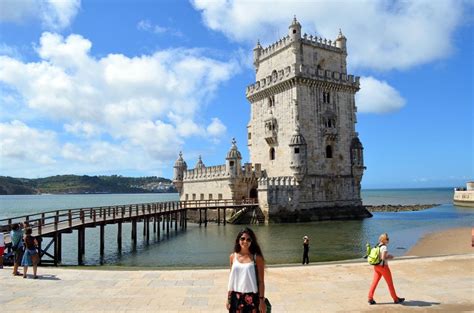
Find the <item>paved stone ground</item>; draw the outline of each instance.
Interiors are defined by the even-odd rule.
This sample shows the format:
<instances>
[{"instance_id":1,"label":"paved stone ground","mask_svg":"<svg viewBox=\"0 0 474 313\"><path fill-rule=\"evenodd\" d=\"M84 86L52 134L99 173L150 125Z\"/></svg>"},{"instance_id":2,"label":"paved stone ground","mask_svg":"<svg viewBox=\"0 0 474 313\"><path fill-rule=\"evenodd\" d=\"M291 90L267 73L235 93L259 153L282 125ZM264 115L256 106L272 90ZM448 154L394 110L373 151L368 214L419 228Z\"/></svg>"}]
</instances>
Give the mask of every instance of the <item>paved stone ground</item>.
<instances>
[{"instance_id":1,"label":"paved stone ground","mask_svg":"<svg viewBox=\"0 0 474 313\"><path fill-rule=\"evenodd\" d=\"M398 294L407 299L404 305L396 305L392 303L385 282L381 280L374 299L379 303L374 306L367 305L367 293L372 277L372 267L364 263L335 263L320 265L277 267L270 267L266 269L267 295L273 305L273 312L362 312L366 311L387 312L414 311L418 312L431 311L449 312L474 311L474 254L467 255L420 258L409 258L393 260L390 264ZM111 312L225 312L224 306L228 274L228 270L223 269L209 270L177 270L117 271L91 270L56 268L40 268L39 272L42 276L37 280L11 276L11 268L0 269L0 311L59 312Z\"/></svg>"}]
</instances>

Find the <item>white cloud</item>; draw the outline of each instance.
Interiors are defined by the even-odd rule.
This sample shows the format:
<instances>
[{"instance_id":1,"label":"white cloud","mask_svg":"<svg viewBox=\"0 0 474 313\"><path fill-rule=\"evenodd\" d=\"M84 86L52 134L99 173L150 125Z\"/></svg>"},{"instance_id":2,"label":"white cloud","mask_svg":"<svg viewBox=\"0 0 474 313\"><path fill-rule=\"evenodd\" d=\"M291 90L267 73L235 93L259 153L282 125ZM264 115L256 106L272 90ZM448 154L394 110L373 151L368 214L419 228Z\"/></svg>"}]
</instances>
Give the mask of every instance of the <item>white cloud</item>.
<instances>
[{"instance_id":1,"label":"white cloud","mask_svg":"<svg viewBox=\"0 0 474 313\"><path fill-rule=\"evenodd\" d=\"M76 15L80 8L80 0L2 0L0 4L0 22L6 22L23 23L28 20L33 19L39 19L42 23L44 28L48 29L57 30L63 29L69 26Z\"/></svg>"},{"instance_id":2,"label":"white cloud","mask_svg":"<svg viewBox=\"0 0 474 313\"><path fill-rule=\"evenodd\" d=\"M405 101L398 92L385 81L380 81L370 76L368 77L361 77L360 82L361 89L356 95L356 101L358 109L358 112L365 113L386 113L396 111L400 109L405 105Z\"/></svg>"},{"instance_id":3,"label":"white cloud","mask_svg":"<svg viewBox=\"0 0 474 313\"><path fill-rule=\"evenodd\" d=\"M66 131L66 136L57 136L63 141L67 139L67 143L57 144L53 152L61 149L59 164L67 159L75 163L94 169L111 167L111 162L100 163L100 158L115 160L113 166L130 166L147 167L174 159L185 138L192 136L214 141L219 135L219 128L226 128L213 120L210 128L205 126L208 121L200 117L202 107L214 94L219 85L237 72L239 66L236 60L221 61L207 57L204 50L188 49L178 49L157 51L153 54L130 57L120 54L110 54L97 59L89 54L93 43L79 35L71 35L65 38L57 34L44 33L36 50L41 59L37 62L23 62L8 56L0 56L0 86L8 95L2 95L3 99L22 102L14 104L0 103L1 111L29 111L30 121L36 117ZM207 129L213 138L206 138ZM127 154L118 153L119 149ZM31 141L39 137L32 136ZM95 146L88 143L95 142Z\"/></svg>"},{"instance_id":4,"label":"white cloud","mask_svg":"<svg viewBox=\"0 0 474 313\"><path fill-rule=\"evenodd\" d=\"M223 135L226 131L226 126L217 118L213 118L211 123L209 124L207 128L207 132L210 136L215 137L219 137Z\"/></svg>"},{"instance_id":5,"label":"white cloud","mask_svg":"<svg viewBox=\"0 0 474 313\"><path fill-rule=\"evenodd\" d=\"M348 49L351 66L381 70L406 69L416 65L427 63L447 56L451 52L454 29L462 23L465 6L471 6L468 2L455 0L435 1L427 0L390 2L366 0L354 1L279 1L217 1L195 0L191 2L197 10L201 11L204 22L209 28L223 33L230 38L237 41L255 43L258 38L268 44L287 34L288 28L294 13L303 26L303 32L334 39L341 27L348 40Z\"/></svg>"},{"instance_id":6,"label":"white cloud","mask_svg":"<svg viewBox=\"0 0 474 313\"><path fill-rule=\"evenodd\" d=\"M140 30L150 32L156 34L165 34L174 36L179 37L183 37L183 33L178 30L172 29L174 28L165 27L155 24L148 20L140 20L137 25L137 29Z\"/></svg>"},{"instance_id":7,"label":"white cloud","mask_svg":"<svg viewBox=\"0 0 474 313\"><path fill-rule=\"evenodd\" d=\"M0 123L0 156L2 160L2 172L6 170L6 166L18 166L19 163L50 164L55 163L54 153L58 151L58 145L56 135L54 132L46 130L47 131L38 130L30 127L18 120L14 120L9 123Z\"/></svg>"}]
</instances>

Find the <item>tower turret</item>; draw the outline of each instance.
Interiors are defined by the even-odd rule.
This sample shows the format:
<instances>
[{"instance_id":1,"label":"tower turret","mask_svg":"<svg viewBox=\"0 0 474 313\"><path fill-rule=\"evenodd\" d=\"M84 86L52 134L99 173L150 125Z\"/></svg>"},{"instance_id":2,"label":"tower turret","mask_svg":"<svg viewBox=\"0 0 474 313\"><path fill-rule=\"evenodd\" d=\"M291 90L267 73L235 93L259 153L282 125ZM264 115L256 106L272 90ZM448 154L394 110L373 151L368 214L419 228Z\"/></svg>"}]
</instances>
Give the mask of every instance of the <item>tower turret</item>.
<instances>
[{"instance_id":1,"label":"tower turret","mask_svg":"<svg viewBox=\"0 0 474 313\"><path fill-rule=\"evenodd\" d=\"M241 154L238 150L235 138L232 139L232 144L231 148L227 154L226 161L226 172L230 174L233 177L239 176L241 173L241 158L242 160Z\"/></svg>"},{"instance_id":2,"label":"tower turret","mask_svg":"<svg viewBox=\"0 0 474 313\"><path fill-rule=\"evenodd\" d=\"M202 160L201 155L199 155L198 160L198 162L196 164L195 169L204 169L205 167L205 165Z\"/></svg>"},{"instance_id":3,"label":"tower turret","mask_svg":"<svg viewBox=\"0 0 474 313\"><path fill-rule=\"evenodd\" d=\"M347 51L346 42L347 44L347 39L342 33L341 29L339 29L339 33L338 36L335 41L336 41L336 47L337 47L341 49L345 52Z\"/></svg>"},{"instance_id":4,"label":"tower turret","mask_svg":"<svg viewBox=\"0 0 474 313\"><path fill-rule=\"evenodd\" d=\"M257 41L257 43L254 49L253 50L253 63L257 72L259 64L259 60L262 50L263 50L262 46L261 46L259 41Z\"/></svg>"},{"instance_id":5,"label":"tower turret","mask_svg":"<svg viewBox=\"0 0 474 313\"><path fill-rule=\"evenodd\" d=\"M307 167L306 163L307 155L306 151L307 147L306 141L304 137L300 132L299 126L297 125L293 134L290 140L289 146L291 150L291 158L290 167L296 179L300 182L303 178L306 173Z\"/></svg>"},{"instance_id":6,"label":"tower turret","mask_svg":"<svg viewBox=\"0 0 474 313\"><path fill-rule=\"evenodd\" d=\"M180 194L181 194L183 185L183 181L184 173L187 169L187 165L182 156L182 152L180 151L178 159L175 161L174 168L174 172L173 183L177 189Z\"/></svg>"},{"instance_id":7,"label":"tower turret","mask_svg":"<svg viewBox=\"0 0 474 313\"><path fill-rule=\"evenodd\" d=\"M295 41L300 39L301 37L301 25L297 20L295 15L294 18L290 26L289 27L289 36Z\"/></svg>"}]
</instances>

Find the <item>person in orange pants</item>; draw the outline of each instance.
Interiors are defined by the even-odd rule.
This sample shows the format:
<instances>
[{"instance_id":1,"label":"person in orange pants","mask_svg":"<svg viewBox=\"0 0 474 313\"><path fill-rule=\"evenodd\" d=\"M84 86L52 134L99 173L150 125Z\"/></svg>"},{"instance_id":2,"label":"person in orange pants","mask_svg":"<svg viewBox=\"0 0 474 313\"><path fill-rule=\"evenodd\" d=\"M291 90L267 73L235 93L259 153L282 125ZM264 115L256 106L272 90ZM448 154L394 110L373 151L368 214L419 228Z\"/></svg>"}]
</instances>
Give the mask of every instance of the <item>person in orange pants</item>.
<instances>
[{"instance_id":1,"label":"person in orange pants","mask_svg":"<svg viewBox=\"0 0 474 313\"><path fill-rule=\"evenodd\" d=\"M378 265L374 265L374 274L372 283L369 291L368 298L368 303L371 305L376 304L374 297L374 293L377 286L382 276L383 276L388 286L391 296L393 300L396 304L404 302L405 298L401 298L397 296L394 286L390 269L388 265L388 260L393 259L393 255L388 254L387 246L389 241L388 233L380 234L379 241L380 251L382 262Z\"/></svg>"}]
</instances>

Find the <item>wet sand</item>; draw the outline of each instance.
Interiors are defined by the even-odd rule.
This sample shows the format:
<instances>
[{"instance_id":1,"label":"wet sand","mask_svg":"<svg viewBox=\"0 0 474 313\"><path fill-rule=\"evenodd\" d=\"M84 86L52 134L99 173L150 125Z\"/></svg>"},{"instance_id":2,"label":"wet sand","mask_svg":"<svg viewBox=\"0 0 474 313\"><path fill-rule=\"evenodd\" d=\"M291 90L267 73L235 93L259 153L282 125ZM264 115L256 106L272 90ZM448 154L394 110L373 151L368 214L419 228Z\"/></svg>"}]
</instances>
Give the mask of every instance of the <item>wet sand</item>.
<instances>
[{"instance_id":1,"label":"wet sand","mask_svg":"<svg viewBox=\"0 0 474 313\"><path fill-rule=\"evenodd\" d=\"M405 255L408 256L420 256L424 257L429 256L437 256L444 255L463 254L474 253L474 247L472 246L473 240L473 229L468 227L463 227L461 228L454 228L431 233L427 234L418 241Z\"/></svg>"}]
</instances>

